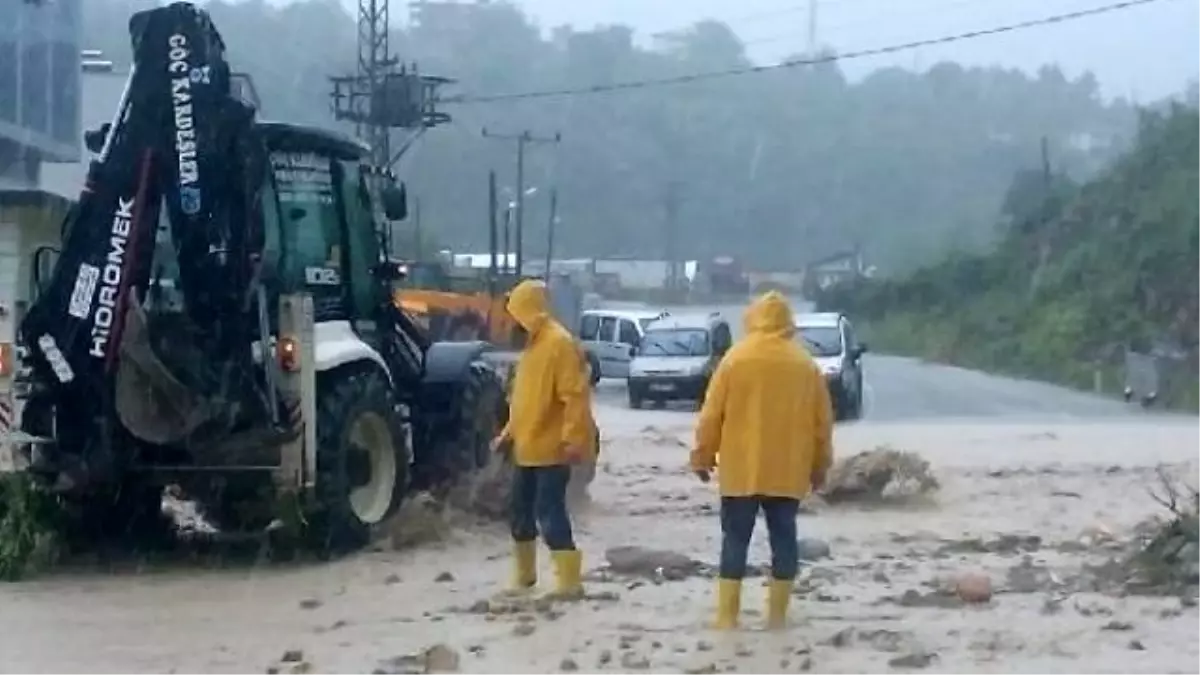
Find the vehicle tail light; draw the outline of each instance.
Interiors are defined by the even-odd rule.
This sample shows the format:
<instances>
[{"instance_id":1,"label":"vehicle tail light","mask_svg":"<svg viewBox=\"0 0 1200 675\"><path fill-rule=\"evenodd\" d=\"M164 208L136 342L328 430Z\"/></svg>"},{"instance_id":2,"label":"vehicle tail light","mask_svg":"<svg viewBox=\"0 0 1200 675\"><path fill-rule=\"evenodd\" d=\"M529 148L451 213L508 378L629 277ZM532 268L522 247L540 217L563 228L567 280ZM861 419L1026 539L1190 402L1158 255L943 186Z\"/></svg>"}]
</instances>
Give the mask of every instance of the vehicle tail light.
<instances>
[{"instance_id":1,"label":"vehicle tail light","mask_svg":"<svg viewBox=\"0 0 1200 675\"><path fill-rule=\"evenodd\" d=\"M300 369L299 345L296 339L291 337L284 337L279 340L277 344L277 351L279 363L282 370L286 372L296 372Z\"/></svg>"},{"instance_id":2,"label":"vehicle tail light","mask_svg":"<svg viewBox=\"0 0 1200 675\"><path fill-rule=\"evenodd\" d=\"M14 345L9 342L0 343L0 377L12 377L15 368L14 349Z\"/></svg>"}]
</instances>

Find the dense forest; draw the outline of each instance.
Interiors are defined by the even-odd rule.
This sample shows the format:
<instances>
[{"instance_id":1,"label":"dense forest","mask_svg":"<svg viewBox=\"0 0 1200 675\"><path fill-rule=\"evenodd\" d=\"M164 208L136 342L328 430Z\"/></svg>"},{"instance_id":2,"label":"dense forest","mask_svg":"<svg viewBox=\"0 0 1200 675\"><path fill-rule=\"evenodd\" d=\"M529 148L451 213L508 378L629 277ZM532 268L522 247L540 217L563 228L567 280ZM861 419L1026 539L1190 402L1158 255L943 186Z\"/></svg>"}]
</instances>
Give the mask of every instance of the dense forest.
<instances>
[{"instance_id":1,"label":"dense forest","mask_svg":"<svg viewBox=\"0 0 1200 675\"><path fill-rule=\"evenodd\" d=\"M870 333L880 349L990 370L999 370L1091 389L1099 372L1103 389L1119 390L1125 348L1158 355L1163 379L1163 399L1176 406L1197 409L1197 355L1200 294L1200 208L1197 195L1200 115L1193 106L1175 105L1165 110L1143 112L1134 148L1092 180L1080 185L1046 167L1018 173L1006 195L999 245L989 254L958 254L899 279L869 281L819 294L818 304L846 309L869 320Z\"/></svg>"},{"instance_id":2,"label":"dense forest","mask_svg":"<svg viewBox=\"0 0 1200 675\"><path fill-rule=\"evenodd\" d=\"M579 96L444 104L455 122L426 132L398 167L420 199L423 231L450 247L483 250L486 245L486 172L497 169L503 186L514 184L514 145L481 138L482 126L504 132L562 133L562 144L529 148L527 182L540 188L527 205L528 249L538 256L545 236L549 186L561 192L561 252L568 255L664 255L668 247L667 204L676 185L678 250L683 257L740 254L756 267L796 268L809 260L859 244L881 271L894 272L996 240L993 222L1013 173L1037 158L1044 137L1057 169L1076 180L1088 177L1126 147L1136 127L1136 113L1122 101L1104 102L1091 75L1068 79L1052 65L1033 76L1001 68L968 69L946 62L920 72L888 67L851 84L835 62L676 85ZM653 48L639 47L632 29L619 25L583 32L562 28L544 32L513 6L502 2L476 5L449 18L406 22L405 3L393 2L392 50L426 72L456 79L446 95L478 96L615 83L748 66L743 43L726 25L706 20L655 40ZM337 0L304 0L277 7L260 0L207 3L228 44L235 68L251 73L263 103L263 117L331 125L328 76L352 72L356 50L356 22ZM118 62L128 59L127 16L153 0L92 0L86 3L85 43Z\"/></svg>"}]
</instances>

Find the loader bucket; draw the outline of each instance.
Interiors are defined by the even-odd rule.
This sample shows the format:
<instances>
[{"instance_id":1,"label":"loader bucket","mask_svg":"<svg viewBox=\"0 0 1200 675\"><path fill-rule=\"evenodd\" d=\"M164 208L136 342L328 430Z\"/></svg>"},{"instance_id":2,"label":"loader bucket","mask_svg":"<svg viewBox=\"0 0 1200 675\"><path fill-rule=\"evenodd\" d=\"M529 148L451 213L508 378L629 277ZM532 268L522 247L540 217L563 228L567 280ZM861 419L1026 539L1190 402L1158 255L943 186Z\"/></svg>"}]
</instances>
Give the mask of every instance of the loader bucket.
<instances>
[{"instance_id":1,"label":"loader bucket","mask_svg":"<svg viewBox=\"0 0 1200 675\"><path fill-rule=\"evenodd\" d=\"M142 441L162 445L177 443L192 435L199 427L221 414L221 408L195 392L176 377L154 351L146 314L139 299L135 298L126 308L115 383L115 401L118 418L127 430Z\"/></svg>"}]
</instances>

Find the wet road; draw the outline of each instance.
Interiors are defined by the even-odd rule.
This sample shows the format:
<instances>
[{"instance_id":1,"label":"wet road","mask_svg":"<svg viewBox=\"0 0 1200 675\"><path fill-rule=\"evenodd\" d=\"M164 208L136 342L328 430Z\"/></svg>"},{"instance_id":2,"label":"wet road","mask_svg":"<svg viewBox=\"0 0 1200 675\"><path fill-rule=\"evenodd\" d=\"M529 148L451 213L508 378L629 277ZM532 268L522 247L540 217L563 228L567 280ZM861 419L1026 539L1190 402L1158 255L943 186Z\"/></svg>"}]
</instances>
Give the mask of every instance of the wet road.
<instances>
[{"instance_id":1,"label":"wet road","mask_svg":"<svg viewBox=\"0 0 1200 675\"><path fill-rule=\"evenodd\" d=\"M976 419L984 418L1005 421L1061 420L1134 416L1143 417L1147 414L1139 408L1121 401L1038 382L1004 377L907 358L869 353L864 356L864 421L886 421ZM674 314L719 311L728 319L736 335L741 332L742 305L669 308ZM617 403L624 400L624 387L620 381L605 381L597 394L600 399ZM809 303L800 302L795 305L796 312L811 311Z\"/></svg>"}]
</instances>

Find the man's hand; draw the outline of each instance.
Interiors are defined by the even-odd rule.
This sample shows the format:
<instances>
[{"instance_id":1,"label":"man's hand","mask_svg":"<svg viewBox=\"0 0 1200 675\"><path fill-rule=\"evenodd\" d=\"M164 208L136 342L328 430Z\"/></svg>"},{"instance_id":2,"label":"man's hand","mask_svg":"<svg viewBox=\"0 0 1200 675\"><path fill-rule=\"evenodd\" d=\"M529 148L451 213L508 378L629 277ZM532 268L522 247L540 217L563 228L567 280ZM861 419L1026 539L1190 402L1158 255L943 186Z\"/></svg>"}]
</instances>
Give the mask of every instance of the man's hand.
<instances>
[{"instance_id":1,"label":"man's hand","mask_svg":"<svg viewBox=\"0 0 1200 675\"><path fill-rule=\"evenodd\" d=\"M502 453L507 452L511 440L508 436L501 434L492 439L490 444L490 448L493 453Z\"/></svg>"},{"instance_id":2,"label":"man's hand","mask_svg":"<svg viewBox=\"0 0 1200 675\"><path fill-rule=\"evenodd\" d=\"M827 475L827 469L820 469L813 472L810 480L812 492L820 492L825 486Z\"/></svg>"},{"instance_id":3,"label":"man's hand","mask_svg":"<svg viewBox=\"0 0 1200 675\"><path fill-rule=\"evenodd\" d=\"M571 444L564 444L562 451L563 457L568 464L578 464L585 461L588 453L584 447Z\"/></svg>"},{"instance_id":4,"label":"man's hand","mask_svg":"<svg viewBox=\"0 0 1200 675\"><path fill-rule=\"evenodd\" d=\"M704 483L709 483L711 479L711 475L710 470L706 469L695 469L693 472L700 481Z\"/></svg>"}]
</instances>

